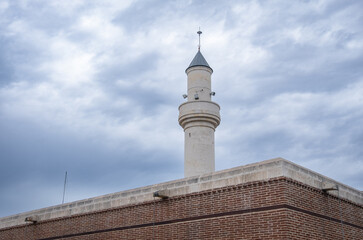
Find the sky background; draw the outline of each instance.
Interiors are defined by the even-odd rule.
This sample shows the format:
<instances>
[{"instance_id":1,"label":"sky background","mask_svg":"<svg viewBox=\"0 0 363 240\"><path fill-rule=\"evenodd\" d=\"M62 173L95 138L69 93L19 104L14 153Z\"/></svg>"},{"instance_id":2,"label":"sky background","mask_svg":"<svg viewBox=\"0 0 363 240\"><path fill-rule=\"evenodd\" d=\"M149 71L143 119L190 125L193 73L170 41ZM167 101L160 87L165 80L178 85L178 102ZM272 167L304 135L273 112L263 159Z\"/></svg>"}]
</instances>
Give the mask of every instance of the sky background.
<instances>
[{"instance_id":1,"label":"sky background","mask_svg":"<svg viewBox=\"0 0 363 240\"><path fill-rule=\"evenodd\" d=\"M286 1L163 1L126 1L116 0L92 1L0 0L0 217L62 203L64 176L68 170L68 181L65 201L68 202L166 181L183 178L184 133L178 122L178 106L185 101L182 96L186 91L186 69L197 51L199 25L203 31L201 51L214 71L212 77L212 89L217 95L212 99L221 106L221 123L216 132L216 171L278 157L282 157L362 191L363 176L363 1Z\"/></svg>"}]
</instances>

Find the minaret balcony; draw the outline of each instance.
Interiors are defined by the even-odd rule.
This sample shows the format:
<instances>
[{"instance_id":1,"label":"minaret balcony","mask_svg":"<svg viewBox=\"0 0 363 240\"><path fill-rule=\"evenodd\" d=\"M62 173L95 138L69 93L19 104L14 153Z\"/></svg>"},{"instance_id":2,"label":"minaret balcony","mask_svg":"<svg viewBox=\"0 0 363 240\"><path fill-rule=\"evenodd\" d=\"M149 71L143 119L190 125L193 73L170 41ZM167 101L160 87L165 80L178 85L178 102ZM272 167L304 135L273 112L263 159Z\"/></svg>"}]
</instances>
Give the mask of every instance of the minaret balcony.
<instances>
[{"instance_id":1,"label":"minaret balcony","mask_svg":"<svg viewBox=\"0 0 363 240\"><path fill-rule=\"evenodd\" d=\"M184 130L189 127L198 126L203 126L210 127L214 129L219 125L220 121L220 106L216 103L209 101L189 101L184 103L179 106L179 123L183 128Z\"/></svg>"}]
</instances>

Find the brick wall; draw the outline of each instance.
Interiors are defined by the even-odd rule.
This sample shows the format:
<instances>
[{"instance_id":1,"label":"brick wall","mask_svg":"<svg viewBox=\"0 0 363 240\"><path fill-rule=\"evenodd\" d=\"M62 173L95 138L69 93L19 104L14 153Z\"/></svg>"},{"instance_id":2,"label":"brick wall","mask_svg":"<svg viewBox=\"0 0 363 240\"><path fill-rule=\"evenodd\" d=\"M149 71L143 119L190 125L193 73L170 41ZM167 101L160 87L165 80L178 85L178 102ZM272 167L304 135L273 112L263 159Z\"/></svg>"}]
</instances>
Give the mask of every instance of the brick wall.
<instances>
[{"instance_id":1,"label":"brick wall","mask_svg":"<svg viewBox=\"0 0 363 240\"><path fill-rule=\"evenodd\" d=\"M256 182L226 187L174 197L166 200L157 199L149 202L64 218L48 220L32 224L27 224L0 230L0 240L21 239L65 239L70 240L111 239L330 239L355 239L359 240L363 239L363 207L348 201L343 200L316 189L284 177L280 177L269 181Z\"/></svg>"}]
</instances>

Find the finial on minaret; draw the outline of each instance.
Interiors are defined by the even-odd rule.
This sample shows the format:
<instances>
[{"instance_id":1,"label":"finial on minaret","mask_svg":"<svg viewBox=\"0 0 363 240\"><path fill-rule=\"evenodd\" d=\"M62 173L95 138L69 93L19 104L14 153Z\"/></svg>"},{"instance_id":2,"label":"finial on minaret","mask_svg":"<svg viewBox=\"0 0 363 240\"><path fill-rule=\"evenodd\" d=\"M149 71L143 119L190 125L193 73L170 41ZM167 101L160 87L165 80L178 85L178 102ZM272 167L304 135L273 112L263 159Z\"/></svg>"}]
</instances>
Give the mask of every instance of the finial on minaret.
<instances>
[{"instance_id":1,"label":"finial on minaret","mask_svg":"<svg viewBox=\"0 0 363 240\"><path fill-rule=\"evenodd\" d=\"M199 31L197 33L199 36L199 40L198 51L200 51L200 45L201 47L200 42L200 36L202 33L202 31L200 31L200 27L199 26Z\"/></svg>"}]
</instances>

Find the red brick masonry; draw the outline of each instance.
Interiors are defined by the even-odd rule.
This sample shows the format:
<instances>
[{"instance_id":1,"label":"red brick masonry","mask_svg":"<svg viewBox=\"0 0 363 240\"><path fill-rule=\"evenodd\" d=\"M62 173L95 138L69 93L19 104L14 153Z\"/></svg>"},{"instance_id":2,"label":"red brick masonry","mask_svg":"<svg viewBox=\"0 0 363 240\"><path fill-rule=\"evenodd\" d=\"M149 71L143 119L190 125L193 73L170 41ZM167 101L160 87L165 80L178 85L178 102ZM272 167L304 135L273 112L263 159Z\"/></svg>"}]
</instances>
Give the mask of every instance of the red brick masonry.
<instances>
[{"instance_id":1,"label":"red brick masonry","mask_svg":"<svg viewBox=\"0 0 363 240\"><path fill-rule=\"evenodd\" d=\"M102 211L42 221L35 224L30 224L0 229L0 240L33 239L45 240L62 239L72 240L95 239L101 240L126 239L258 239L336 239L363 240L363 206L336 197L317 189L285 177L280 177L266 181L253 182L210 190L174 197L164 200L157 199L139 204L123 206Z\"/></svg>"}]
</instances>

